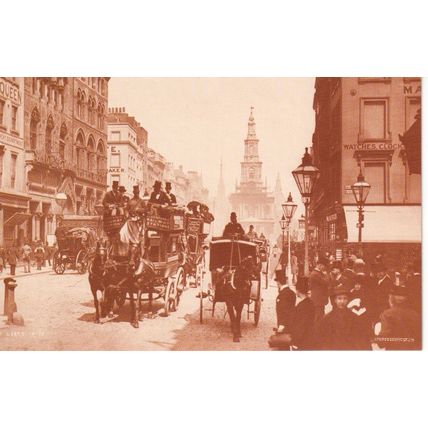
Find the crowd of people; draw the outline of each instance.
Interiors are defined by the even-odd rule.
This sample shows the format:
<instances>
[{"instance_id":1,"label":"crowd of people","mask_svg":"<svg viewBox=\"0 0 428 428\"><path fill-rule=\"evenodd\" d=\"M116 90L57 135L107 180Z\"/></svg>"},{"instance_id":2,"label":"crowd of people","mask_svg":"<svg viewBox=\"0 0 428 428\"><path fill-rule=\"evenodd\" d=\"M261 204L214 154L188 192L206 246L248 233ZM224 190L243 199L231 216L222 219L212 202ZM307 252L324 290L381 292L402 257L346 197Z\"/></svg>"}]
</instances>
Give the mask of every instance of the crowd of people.
<instances>
[{"instance_id":1,"label":"crowd of people","mask_svg":"<svg viewBox=\"0 0 428 428\"><path fill-rule=\"evenodd\" d=\"M9 267L9 274L13 276L16 274L16 270L18 266L23 268L23 273L30 273L32 269L41 270L43 266L52 265L52 258L56 248L47 243L43 243L40 239L33 241L27 241L21 247L17 245L8 247L0 247L0 274L5 273Z\"/></svg>"},{"instance_id":2,"label":"crowd of people","mask_svg":"<svg viewBox=\"0 0 428 428\"><path fill-rule=\"evenodd\" d=\"M276 332L269 340L271 347L282 349L360 350L378 349L395 350L421 349L421 260L415 260L407 266L406 271L402 273L395 273L385 266L382 255L378 255L370 264L353 253L339 261L333 258L319 257L314 268L308 277L300 276L289 284L286 277L277 276L279 291L276 304L277 318Z\"/></svg>"}]
</instances>

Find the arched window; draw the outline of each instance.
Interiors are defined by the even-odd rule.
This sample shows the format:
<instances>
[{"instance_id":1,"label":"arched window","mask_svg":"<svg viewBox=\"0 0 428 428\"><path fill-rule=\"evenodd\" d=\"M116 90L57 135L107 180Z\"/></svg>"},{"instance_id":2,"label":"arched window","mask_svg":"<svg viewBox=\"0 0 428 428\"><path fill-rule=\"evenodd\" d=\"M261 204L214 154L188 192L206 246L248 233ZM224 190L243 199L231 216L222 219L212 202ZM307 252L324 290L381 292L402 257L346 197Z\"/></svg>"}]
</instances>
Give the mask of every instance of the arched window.
<instances>
[{"instance_id":1,"label":"arched window","mask_svg":"<svg viewBox=\"0 0 428 428\"><path fill-rule=\"evenodd\" d=\"M38 131L38 127L40 120L40 115L37 108L34 108L31 115L30 130L30 148L35 151L37 148Z\"/></svg>"},{"instance_id":2,"label":"arched window","mask_svg":"<svg viewBox=\"0 0 428 428\"><path fill-rule=\"evenodd\" d=\"M64 122L61 126L60 131L59 151L59 155L62 160L65 160L65 153L66 143L65 141L67 134L68 131L66 126Z\"/></svg>"},{"instance_id":3,"label":"arched window","mask_svg":"<svg viewBox=\"0 0 428 428\"><path fill-rule=\"evenodd\" d=\"M86 96L84 91L82 91L81 94L81 110L80 115L79 117L83 120L85 120L85 110Z\"/></svg>"},{"instance_id":4,"label":"arched window","mask_svg":"<svg viewBox=\"0 0 428 428\"><path fill-rule=\"evenodd\" d=\"M99 129L103 129L104 127L104 107L100 102L98 105L98 127Z\"/></svg>"},{"instance_id":5,"label":"arched window","mask_svg":"<svg viewBox=\"0 0 428 428\"><path fill-rule=\"evenodd\" d=\"M249 170L249 179L252 180L255 178L255 172L254 168L251 167Z\"/></svg>"},{"instance_id":6,"label":"arched window","mask_svg":"<svg viewBox=\"0 0 428 428\"><path fill-rule=\"evenodd\" d=\"M84 137L82 132L79 132L76 139L76 158L77 168L82 170L85 169L84 148Z\"/></svg>"},{"instance_id":7,"label":"arched window","mask_svg":"<svg viewBox=\"0 0 428 428\"><path fill-rule=\"evenodd\" d=\"M52 152L52 134L54 126L54 124L53 119L51 115L49 115L46 126L45 145L45 152L47 156L50 156Z\"/></svg>"},{"instance_id":8,"label":"arched window","mask_svg":"<svg viewBox=\"0 0 428 428\"><path fill-rule=\"evenodd\" d=\"M90 135L88 139L87 150L87 166L89 171L91 172L95 172L96 166L94 157L96 156L95 151L95 143L93 137Z\"/></svg>"},{"instance_id":9,"label":"arched window","mask_svg":"<svg viewBox=\"0 0 428 428\"><path fill-rule=\"evenodd\" d=\"M103 173L106 168L106 156L105 151L104 144L102 140L98 140L97 151L97 155L96 153L97 159L97 172L98 174Z\"/></svg>"}]
</instances>

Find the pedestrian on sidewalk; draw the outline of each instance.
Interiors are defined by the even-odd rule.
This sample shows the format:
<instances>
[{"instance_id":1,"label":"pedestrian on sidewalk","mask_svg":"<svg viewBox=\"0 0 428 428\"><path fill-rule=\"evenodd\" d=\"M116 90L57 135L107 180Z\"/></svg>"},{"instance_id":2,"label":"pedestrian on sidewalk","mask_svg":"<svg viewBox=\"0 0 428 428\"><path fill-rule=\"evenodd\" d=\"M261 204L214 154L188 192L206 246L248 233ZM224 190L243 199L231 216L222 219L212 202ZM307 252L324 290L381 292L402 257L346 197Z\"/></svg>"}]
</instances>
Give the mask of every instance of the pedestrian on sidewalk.
<instances>
[{"instance_id":1,"label":"pedestrian on sidewalk","mask_svg":"<svg viewBox=\"0 0 428 428\"><path fill-rule=\"evenodd\" d=\"M8 251L8 262L10 266L10 275L13 276L15 275L16 266L18 258L18 249L15 247L11 247Z\"/></svg>"},{"instance_id":2,"label":"pedestrian on sidewalk","mask_svg":"<svg viewBox=\"0 0 428 428\"><path fill-rule=\"evenodd\" d=\"M24 266L24 273L30 273L31 269L30 268L31 257L32 253L32 249L30 245L29 245L27 241L22 248L22 254Z\"/></svg>"},{"instance_id":3,"label":"pedestrian on sidewalk","mask_svg":"<svg viewBox=\"0 0 428 428\"><path fill-rule=\"evenodd\" d=\"M38 244L36 247L34 252L36 261L37 269L37 270L41 270L42 265L44 262L45 252L41 241L40 240Z\"/></svg>"}]
</instances>

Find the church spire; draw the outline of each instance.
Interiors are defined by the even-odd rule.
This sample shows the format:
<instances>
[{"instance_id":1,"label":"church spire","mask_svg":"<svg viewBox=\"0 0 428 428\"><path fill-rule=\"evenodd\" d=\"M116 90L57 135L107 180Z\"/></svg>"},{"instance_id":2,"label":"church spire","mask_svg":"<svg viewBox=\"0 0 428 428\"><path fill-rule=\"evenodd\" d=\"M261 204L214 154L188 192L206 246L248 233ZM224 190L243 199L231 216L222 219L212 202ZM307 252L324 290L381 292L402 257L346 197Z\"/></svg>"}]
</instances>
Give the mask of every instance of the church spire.
<instances>
[{"instance_id":1,"label":"church spire","mask_svg":"<svg viewBox=\"0 0 428 428\"><path fill-rule=\"evenodd\" d=\"M248 120L248 127L247 140L257 140L256 132L255 123L253 112L254 112L254 108L255 107L251 106L249 119Z\"/></svg>"}]
</instances>

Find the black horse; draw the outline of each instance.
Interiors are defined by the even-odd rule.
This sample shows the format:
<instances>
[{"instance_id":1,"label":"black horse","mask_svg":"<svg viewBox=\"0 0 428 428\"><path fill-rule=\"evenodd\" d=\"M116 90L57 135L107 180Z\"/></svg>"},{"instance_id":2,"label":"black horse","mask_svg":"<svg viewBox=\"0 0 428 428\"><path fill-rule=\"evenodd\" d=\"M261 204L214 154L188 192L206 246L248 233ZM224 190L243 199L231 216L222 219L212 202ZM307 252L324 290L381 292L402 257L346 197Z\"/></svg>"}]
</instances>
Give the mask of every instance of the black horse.
<instances>
[{"instance_id":1,"label":"black horse","mask_svg":"<svg viewBox=\"0 0 428 428\"><path fill-rule=\"evenodd\" d=\"M234 342L239 342L241 336L241 317L244 304L249 303L251 291L251 280L258 278L259 272L256 264L252 257L250 256L243 260L234 270L227 272L223 281L223 288L222 292L231 323L231 328Z\"/></svg>"},{"instance_id":2,"label":"black horse","mask_svg":"<svg viewBox=\"0 0 428 428\"><path fill-rule=\"evenodd\" d=\"M141 317L141 308L142 294L156 283L156 273L153 264L139 256L135 257L130 253L130 257L117 257L113 258L108 255L109 252L105 242L98 242L95 257L89 266L89 281L94 299L94 303L96 311L95 316L95 322L100 323L100 317L108 315L113 317L113 310L114 302L121 306L128 296L131 309L131 324L134 328L138 328ZM100 301L97 294L100 290L102 294L102 300Z\"/></svg>"},{"instance_id":3,"label":"black horse","mask_svg":"<svg viewBox=\"0 0 428 428\"><path fill-rule=\"evenodd\" d=\"M107 270L106 268L107 254L107 248L104 242L98 240L94 258L89 263L88 269L89 275L88 279L90 284L91 291L94 299L95 313L95 323L100 323L100 317L105 317L106 313L111 311L113 302L111 300L111 294L107 287L105 282ZM101 292L102 297L100 302L97 292Z\"/></svg>"}]
</instances>

